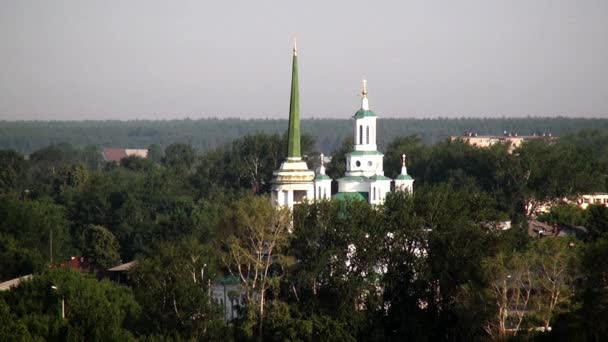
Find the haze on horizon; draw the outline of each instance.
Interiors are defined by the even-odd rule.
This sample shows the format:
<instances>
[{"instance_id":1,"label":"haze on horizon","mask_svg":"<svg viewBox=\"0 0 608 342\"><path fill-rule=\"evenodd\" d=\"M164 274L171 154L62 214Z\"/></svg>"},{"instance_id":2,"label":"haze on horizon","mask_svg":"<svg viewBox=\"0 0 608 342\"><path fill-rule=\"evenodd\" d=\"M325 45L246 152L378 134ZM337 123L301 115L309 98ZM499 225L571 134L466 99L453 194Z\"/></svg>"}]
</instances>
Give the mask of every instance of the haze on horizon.
<instances>
[{"instance_id":1,"label":"haze on horizon","mask_svg":"<svg viewBox=\"0 0 608 342\"><path fill-rule=\"evenodd\" d=\"M163 119L216 117L267 118L288 118L292 35L298 35L301 107L302 117L347 118L358 108L361 78L369 79L370 105L381 117L540 116L608 116L608 2L604 0L569 0L357 1L188 1L0 0L0 120L48 120Z\"/></svg>"}]
</instances>

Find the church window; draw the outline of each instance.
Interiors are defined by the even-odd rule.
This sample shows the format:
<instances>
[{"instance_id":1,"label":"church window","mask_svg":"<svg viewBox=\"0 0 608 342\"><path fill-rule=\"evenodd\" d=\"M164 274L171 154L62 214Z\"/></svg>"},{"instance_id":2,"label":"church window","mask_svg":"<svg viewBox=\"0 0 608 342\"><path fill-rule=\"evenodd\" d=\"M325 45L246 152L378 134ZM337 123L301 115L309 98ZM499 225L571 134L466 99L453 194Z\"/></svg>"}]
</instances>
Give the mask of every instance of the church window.
<instances>
[{"instance_id":1,"label":"church window","mask_svg":"<svg viewBox=\"0 0 608 342\"><path fill-rule=\"evenodd\" d=\"M363 144L363 127L361 124L359 127L359 144Z\"/></svg>"},{"instance_id":2,"label":"church window","mask_svg":"<svg viewBox=\"0 0 608 342\"><path fill-rule=\"evenodd\" d=\"M369 126L366 126L366 144L369 144L370 132Z\"/></svg>"},{"instance_id":3,"label":"church window","mask_svg":"<svg viewBox=\"0 0 608 342\"><path fill-rule=\"evenodd\" d=\"M370 168L373 164L374 163L370 160L369 162L368 160L368 166L370 166Z\"/></svg>"},{"instance_id":4,"label":"church window","mask_svg":"<svg viewBox=\"0 0 608 342\"><path fill-rule=\"evenodd\" d=\"M358 168L359 167L361 166L361 162L357 160L355 164Z\"/></svg>"},{"instance_id":5,"label":"church window","mask_svg":"<svg viewBox=\"0 0 608 342\"><path fill-rule=\"evenodd\" d=\"M321 198L321 188L319 185L318 190L318 196L316 197Z\"/></svg>"},{"instance_id":6,"label":"church window","mask_svg":"<svg viewBox=\"0 0 608 342\"><path fill-rule=\"evenodd\" d=\"M373 199L375 202L376 198L376 189L374 186L373 191Z\"/></svg>"}]
</instances>

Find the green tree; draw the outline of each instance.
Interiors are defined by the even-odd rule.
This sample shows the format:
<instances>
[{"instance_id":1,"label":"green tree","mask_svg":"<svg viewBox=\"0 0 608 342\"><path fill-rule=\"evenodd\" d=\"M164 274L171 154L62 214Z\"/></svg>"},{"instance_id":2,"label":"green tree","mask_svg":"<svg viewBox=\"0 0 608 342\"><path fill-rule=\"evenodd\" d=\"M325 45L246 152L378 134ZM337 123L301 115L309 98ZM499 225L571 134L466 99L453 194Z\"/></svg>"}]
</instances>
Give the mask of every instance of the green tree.
<instances>
[{"instance_id":1,"label":"green tree","mask_svg":"<svg viewBox=\"0 0 608 342\"><path fill-rule=\"evenodd\" d=\"M163 155L163 152L161 148L158 144L153 144L148 147L148 159L155 163L160 163L162 159Z\"/></svg>"},{"instance_id":2,"label":"green tree","mask_svg":"<svg viewBox=\"0 0 608 342\"><path fill-rule=\"evenodd\" d=\"M385 172L387 172L390 177L395 177L400 173L402 161L402 155L405 154L408 171L415 175L416 175L421 168L419 165L425 160L425 156L427 152L427 148L423 145L420 137L416 135L409 135L411 136L398 137L388 144L385 155Z\"/></svg>"},{"instance_id":3,"label":"green tree","mask_svg":"<svg viewBox=\"0 0 608 342\"><path fill-rule=\"evenodd\" d=\"M569 245L569 239L555 237L537 240L532 246L532 253L530 257L537 283L539 294L536 298L535 303L537 314L545 328L549 327L552 320L558 313L568 310L574 293L573 289L574 285L574 280L577 275L575 270L577 253Z\"/></svg>"},{"instance_id":4,"label":"green tree","mask_svg":"<svg viewBox=\"0 0 608 342\"><path fill-rule=\"evenodd\" d=\"M184 170L189 170L195 162L196 158L196 152L192 146L188 144L177 143L168 146L165 150L164 155L162 159L162 163L167 166L175 169Z\"/></svg>"},{"instance_id":5,"label":"green tree","mask_svg":"<svg viewBox=\"0 0 608 342\"><path fill-rule=\"evenodd\" d=\"M23 156L12 150L0 150L0 194L13 190L25 190L18 187L23 186L28 177L27 176L28 165L24 159Z\"/></svg>"},{"instance_id":6,"label":"green tree","mask_svg":"<svg viewBox=\"0 0 608 342\"><path fill-rule=\"evenodd\" d=\"M97 146L92 145L88 145L83 148L82 153L82 163L90 170L99 170L103 163L103 157L101 151Z\"/></svg>"},{"instance_id":7,"label":"green tree","mask_svg":"<svg viewBox=\"0 0 608 342\"><path fill-rule=\"evenodd\" d=\"M580 296L582 299L582 306L579 312L582 323L582 329L573 330L577 333L584 332L583 336L587 336L589 340L600 341L604 339L608 333L608 322L604 319L608 314L608 267L605 261L608 256L608 237L604 236L593 243L585 247L583 251L581 270L583 275L584 285L580 292Z\"/></svg>"},{"instance_id":8,"label":"green tree","mask_svg":"<svg viewBox=\"0 0 608 342\"><path fill-rule=\"evenodd\" d=\"M592 238L597 238L602 235L608 233L608 207L601 205L590 205L586 210L586 226Z\"/></svg>"},{"instance_id":9,"label":"green tree","mask_svg":"<svg viewBox=\"0 0 608 342\"><path fill-rule=\"evenodd\" d=\"M153 161L147 158L143 158L138 156L129 156L120 160L120 165L123 167L133 171L144 172L151 170L154 166Z\"/></svg>"},{"instance_id":10,"label":"green tree","mask_svg":"<svg viewBox=\"0 0 608 342\"><path fill-rule=\"evenodd\" d=\"M336 149L332 153L332 158L327 168L327 175L333 179L337 179L343 176L345 171L346 159L346 154L353 151L353 143L354 139L351 135L343 139L342 144Z\"/></svg>"},{"instance_id":11,"label":"green tree","mask_svg":"<svg viewBox=\"0 0 608 342\"><path fill-rule=\"evenodd\" d=\"M33 338L28 331L26 326L23 322L18 320L11 312L10 307L6 304L2 298L0 298L0 340L5 341L31 341Z\"/></svg>"},{"instance_id":12,"label":"green tree","mask_svg":"<svg viewBox=\"0 0 608 342\"><path fill-rule=\"evenodd\" d=\"M73 250L64 208L55 204L48 198L36 200L20 200L10 197L4 197L0 199L0 234L13 237L18 244L19 248L22 248L39 251L44 257L47 262L51 262L51 249L53 253L52 257L54 262L65 260L72 254Z\"/></svg>"},{"instance_id":13,"label":"green tree","mask_svg":"<svg viewBox=\"0 0 608 342\"><path fill-rule=\"evenodd\" d=\"M599 171L597 160L595 160L590 149L565 142L560 142L553 144L542 141L531 141L523 144L516 152L519 156L523 173L521 184L525 185L524 200L527 204L526 212L527 216L533 214L537 207L543 203L560 201L565 197L572 197L582 192L597 191L603 187L603 178Z\"/></svg>"},{"instance_id":14,"label":"green tree","mask_svg":"<svg viewBox=\"0 0 608 342\"><path fill-rule=\"evenodd\" d=\"M276 287L284 273L278 270L289 267L293 261L284 254L288 243L290 222L290 212L286 209L278 209L272 206L267 197L246 196L235 203L233 208L227 213L226 225L234 228L225 239L223 260L231 275L238 277L242 284L248 308L256 308L258 319L258 338L263 339L263 330L264 314L267 291L272 287Z\"/></svg>"},{"instance_id":15,"label":"green tree","mask_svg":"<svg viewBox=\"0 0 608 342\"><path fill-rule=\"evenodd\" d=\"M134 340L133 336L129 329L130 325L138 319L140 309L129 289L115 284L105 280L99 281L79 271L65 268L59 268L50 270L23 283L18 287L1 295L10 308L13 319L20 324L25 325L30 335L37 340L56 340L64 338L68 340L89 340L93 341L104 340ZM66 320L61 319L61 299L64 299Z\"/></svg>"},{"instance_id":16,"label":"green tree","mask_svg":"<svg viewBox=\"0 0 608 342\"><path fill-rule=\"evenodd\" d=\"M94 265L99 266L105 269L115 266L120 259L119 249L119 245L113 234L104 227L96 225L88 225L84 231L81 240L83 256Z\"/></svg>"},{"instance_id":17,"label":"green tree","mask_svg":"<svg viewBox=\"0 0 608 342\"><path fill-rule=\"evenodd\" d=\"M559 225L579 225L586 226L587 222L586 211L582 209L576 205L572 204L565 204L561 204L553 205L548 213L543 214L539 216L539 220L551 224L555 223Z\"/></svg>"},{"instance_id":18,"label":"green tree","mask_svg":"<svg viewBox=\"0 0 608 342\"><path fill-rule=\"evenodd\" d=\"M21 247L17 239L9 235L0 234L0 281L7 280L39 271L43 269L46 261L42 253L36 249Z\"/></svg>"},{"instance_id":19,"label":"green tree","mask_svg":"<svg viewBox=\"0 0 608 342\"><path fill-rule=\"evenodd\" d=\"M193 239L184 239L177 242L160 242L143 257L131 275L137 299L143 309L141 327L147 334L166 336L177 336L185 339L206 340L219 340L225 333L220 309L211 298L211 282L216 275L215 266L216 259L213 250Z\"/></svg>"}]
</instances>

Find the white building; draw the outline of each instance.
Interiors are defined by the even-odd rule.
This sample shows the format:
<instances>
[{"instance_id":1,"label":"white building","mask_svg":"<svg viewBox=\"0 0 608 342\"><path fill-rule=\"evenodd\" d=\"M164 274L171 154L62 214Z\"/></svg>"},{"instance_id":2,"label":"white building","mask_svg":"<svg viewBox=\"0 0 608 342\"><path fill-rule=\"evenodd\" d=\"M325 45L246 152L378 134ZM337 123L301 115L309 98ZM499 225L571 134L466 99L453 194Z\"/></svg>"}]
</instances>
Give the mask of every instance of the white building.
<instances>
[{"instance_id":1,"label":"white building","mask_svg":"<svg viewBox=\"0 0 608 342\"><path fill-rule=\"evenodd\" d=\"M592 204L598 205L602 205L608 207L608 193L603 193L599 192L597 193L593 193L580 195L577 201L578 206L583 209L587 209L588 206Z\"/></svg>"},{"instance_id":2,"label":"white building","mask_svg":"<svg viewBox=\"0 0 608 342\"><path fill-rule=\"evenodd\" d=\"M367 89L367 83L364 79L363 83L361 108L355 113L353 130L354 142L354 150L346 155L346 169L345 176L338 179L338 193L333 197L340 198L357 198L366 200L371 204L382 204L386 196L391 190L392 179L384 176L383 163L383 154L377 150L377 135L376 114L370 110ZM394 182L396 191L413 191L413 178L407 174L407 169L405 165L405 155L403 155L401 173Z\"/></svg>"},{"instance_id":3,"label":"white building","mask_svg":"<svg viewBox=\"0 0 608 342\"><path fill-rule=\"evenodd\" d=\"M331 191L332 179L325 174L324 158L321 154L321 165L317 174L313 171L308 169L306 162L302 160L300 146L300 121L297 58L298 53L294 42L292 73L287 157L278 170L274 171L271 196L273 205L292 208L296 204L309 200L357 198L375 205L384 203L387 194L391 191L393 180L384 175L383 164L383 154L377 150L377 135L376 114L370 110L367 89L367 82L363 80L362 99L361 108L355 113L353 130L354 142L354 150L346 155L346 171L344 177L338 179L338 193L332 196ZM405 165L405 155L403 154L401 174L394 180L394 190L399 191L413 191L413 179L407 173L407 169Z\"/></svg>"}]
</instances>

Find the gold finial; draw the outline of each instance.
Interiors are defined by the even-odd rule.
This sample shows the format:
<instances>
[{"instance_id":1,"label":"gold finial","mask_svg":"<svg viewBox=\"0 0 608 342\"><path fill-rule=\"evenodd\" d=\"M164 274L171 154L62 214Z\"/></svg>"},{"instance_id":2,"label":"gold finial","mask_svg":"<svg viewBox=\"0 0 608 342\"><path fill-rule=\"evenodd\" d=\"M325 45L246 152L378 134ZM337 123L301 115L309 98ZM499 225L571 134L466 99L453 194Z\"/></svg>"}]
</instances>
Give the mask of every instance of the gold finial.
<instances>
[{"instance_id":1,"label":"gold finial","mask_svg":"<svg viewBox=\"0 0 608 342\"><path fill-rule=\"evenodd\" d=\"M365 98L367 95L367 82L364 78L362 81L362 94Z\"/></svg>"},{"instance_id":2,"label":"gold finial","mask_svg":"<svg viewBox=\"0 0 608 342\"><path fill-rule=\"evenodd\" d=\"M406 155L404 154L402 154L402 166L405 167L406 165Z\"/></svg>"},{"instance_id":3,"label":"gold finial","mask_svg":"<svg viewBox=\"0 0 608 342\"><path fill-rule=\"evenodd\" d=\"M293 42L293 55L296 56L297 56L298 52L297 54L297 39L294 35Z\"/></svg>"},{"instance_id":4,"label":"gold finial","mask_svg":"<svg viewBox=\"0 0 608 342\"><path fill-rule=\"evenodd\" d=\"M321 166L324 166L324 155L322 152L320 155L320 160Z\"/></svg>"}]
</instances>

